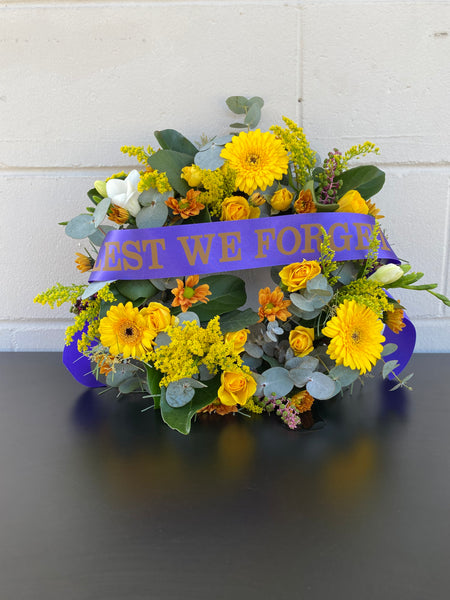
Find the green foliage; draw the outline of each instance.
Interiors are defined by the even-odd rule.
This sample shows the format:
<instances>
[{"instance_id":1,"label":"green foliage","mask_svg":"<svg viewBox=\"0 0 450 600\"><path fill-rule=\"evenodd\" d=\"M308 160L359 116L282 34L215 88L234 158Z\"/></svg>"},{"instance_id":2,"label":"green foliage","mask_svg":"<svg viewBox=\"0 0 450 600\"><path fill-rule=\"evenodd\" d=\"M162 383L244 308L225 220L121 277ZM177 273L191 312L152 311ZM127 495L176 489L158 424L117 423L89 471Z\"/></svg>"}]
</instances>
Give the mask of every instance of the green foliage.
<instances>
[{"instance_id":1,"label":"green foliage","mask_svg":"<svg viewBox=\"0 0 450 600\"><path fill-rule=\"evenodd\" d=\"M185 435L189 434L191 427L191 421L193 417L198 411L212 402L217 396L217 391L220 385L220 376L216 376L208 382L208 386L204 388L196 390L193 398L188 403L181 407L175 408L169 405L166 398L166 388L162 386L161 391L160 409L162 418L169 427Z\"/></svg>"},{"instance_id":2,"label":"green foliage","mask_svg":"<svg viewBox=\"0 0 450 600\"><path fill-rule=\"evenodd\" d=\"M352 168L346 171L339 176L340 181L342 182L337 197L340 198L347 192L351 190L355 190L359 192L362 197L366 200L371 198L382 189L385 181L385 173L376 167L371 165L365 165Z\"/></svg>"},{"instance_id":3,"label":"green foliage","mask_svg":"<svg viewBox=\"0 0 450 600\"><path fill-rule=\"evenodd\" d=\"M223 334L230 332L234 332L244 328L246 328L257 323L259 319L258 314L250 308L243 310L236 310L223 314L220 318L220 327Z\"/></svg>"},{"instance_id":4,"label":"green foliage","mask_svg":"<svg viewBox=\"0 0 450 600\"><path fill-rule=\"evenodd\" d=\"M237 309L246 302L245 282L237 276L231 275L211 275L200 279L200 284L208 284L212 293L209 302L205 304L198 303L193 305L190 310L196 313L202 322L208 321L216 315L221 315Z\"/></svg>"},{"instance_id":5,"label":"green foliage","mask_svg":"<svg viewBox=\"0 0 450 600\"><path fill-rule=\"evenodd\" d=\"M249 129L255 128L259 123L261 116L261 110L264 105L263 99L257 96L249 99L242 96L232 96L226 99L226 103L229 109L235 114L245 114L244 122L243 124L235 123L230 124L230 127L239 128L247 127Z\"/></svg>"},{"instance_id":6,"label":"green foliage","mask_svg":"<svg viewBox=\"0 0 450 600\"><path fill-rule=\"evenodd\" d=\"M192 154L188 154L168 149L159 150L148 159L148 163L152 168L165 173L172 188L177 191L180 195L185 196L187 192L190 188L185 180L181 178L180 174L182 169L186 166L190 166L193 162L193 158Z\"/></svg>"},{"instance_id":7,"label":"green foliage","mask_svg":"<svg viewBox=\"0 0 450 600\"><path fill-rule=\"evenodd\" d=\"M167 129L159 131L155 131L154 134L162 149L171 150L194 157L198 150L195 145L190 142L187 138L177 131L173 129Z\"/></svg>"},{"instance_id":8,"label":"green foliage","mask_svg":"<svg viewBox=\"0 0 450 600\"><path fill-rule=\"evenodd\" d=\"M121 280L116 282L115 285L120 294L128 300L134 302L139 299L144 299L148 300L154 296L158 291L156 287L148 280L143 279L141 280Z\"/></svg>"}]
</instances>

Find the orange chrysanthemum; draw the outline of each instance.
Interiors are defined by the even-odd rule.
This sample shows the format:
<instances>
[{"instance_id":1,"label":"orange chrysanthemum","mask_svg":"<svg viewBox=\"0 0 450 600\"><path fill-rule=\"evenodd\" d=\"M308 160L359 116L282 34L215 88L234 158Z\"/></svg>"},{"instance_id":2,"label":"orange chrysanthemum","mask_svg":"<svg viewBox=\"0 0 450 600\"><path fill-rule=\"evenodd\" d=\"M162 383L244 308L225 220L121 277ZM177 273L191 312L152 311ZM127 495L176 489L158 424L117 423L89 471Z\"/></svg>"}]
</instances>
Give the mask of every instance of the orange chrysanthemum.
<instances>
[{"instance_id":1,"label":"orange chrysanthemum","mask_svg":"<svg viewBox=\"0 0 450 600\"><path fill-rule=\"evenodd\" d=\"M291 300L285 300L282 290L277 286L272 293L269 287L260 290L259 295L259 299L260 307L258 311L259 318L259 323L265 318L267 318L269 322L278 319L285 322L292 314L286 308L291 304Z\"/></svg>"},{"instance_id":2,"label":"orange chrysanthemum","mask_svg":"<svg viewBox=\"0 0 450 600\"><path fill-rule=\"evenodd\" d=\"M314 399L307 390L304 390L299 392L290 398L290 402L300 413L306 412L310 410L314 401Z\"/></svg>"},{"instance_id":3,"label":"orange chrysanthemum","mask_svg":"<svg viewBox=\"0 0 450 600\"><path fill-rule=\"evenodd\" d=\"M112 204L108 212L108 219L113 222L119 225L125 224L129 218L129 212L124 208L120 207L117 205Z\"/></svg>"},{"instance_id":4,"label":"orange chrysanthemum","mask_svg":"<svg viewBox=\"0 0 450 600\"><path fill-rule=\"evenodd\" d=\"M215 413L223 416L230 413L234 413L238 412L238 405L229 406L222 404L218 398L216 400L199 410L198 413L205 413L210 414Z\"/></svg>"},{"instance_id":5,"label":"orange chrysanthemum","mask_svg":"<svg viewBox=\"0 0 450 600\"><path fill-rule=\"evenodd\" d=\"M395 333L398 334L405 326L403 319L404 313L403 309L397 307L392 311L385 313L384 323Z\"/></svg>"},{"instance_id":6,"label":"orange chrysanthemum","mask_svg":"<svg viewBox=\"0 0 450 600\"><path fill-rule=\"evenodd\" d=\"M88 271L92 269L94 262L91 258L80 253L76 253L77 258L75 260L77 267L76 267L79 271L83 273Z\"/></svg>"},{"instance_id":7,"label":"orange chrysanthemum","mask_svg":"<svg viewBox=\"0 0 450 600\"><path fill-rule=\"evenodd\" d=\"M165 202L168 207L173 211L174 215L179 215L183 219L198 215L205 206L198 199L201 193L199 190L189 189L186 195L186 198L175 199L174 197L170 197Z\"/></svg>"},{"instance_id":8,"label":"orange chrysanthemum","mask_svg":"<svg viewBox=\"0 0 450 600\"><path fill-rule=\"evenodd\" d=\"M297 214L306 213L312 213L317 212L317 209L313 199L311 190L308 189L300 191L298 198L294 201L294 210Z\"/></svg>"},{"instance_id":9,"label":"orange chrysanthemum","mask_svg":"<svg viewBox=\"0 0 450 600\"><path fill-rule=\"evenodd\" d=\"M207 303L209 299L205 297L211 294L208 284L203 284L194 289L194 288L199 282L199 275L188 276L185 283L181 280L177 278L177 288L171 289L172 293L175 297L172 303L173 308L180 305L182 312L186 312L194 303L199 302Z\"/></svg>"}]
</instances>

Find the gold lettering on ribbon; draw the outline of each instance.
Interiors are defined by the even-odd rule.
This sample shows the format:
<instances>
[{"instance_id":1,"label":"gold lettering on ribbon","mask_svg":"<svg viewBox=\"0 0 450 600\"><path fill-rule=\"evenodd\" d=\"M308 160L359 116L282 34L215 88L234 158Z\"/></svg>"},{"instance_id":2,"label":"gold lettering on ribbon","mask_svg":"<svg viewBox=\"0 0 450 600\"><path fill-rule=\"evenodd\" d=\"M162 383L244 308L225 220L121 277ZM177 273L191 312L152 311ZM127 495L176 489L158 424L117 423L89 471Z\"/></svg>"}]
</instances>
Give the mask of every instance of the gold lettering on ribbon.
<instances>
[{"instance_id":1,"label":"gold lettering on ribbon","mask_svg":"<svg viewBox=\"0 0 450 600\"><path fill-rule=\"evenodd\" d=\"M280 230L277 236L277 240L276 242L278 251L282 254L287 255L291 255L295 253L299 249L302 240L301 235L297 228L291 226L287 226ZM294 239L294 244L290 250L286 250L284 246L284 237L287 232L292 232Z\"/></svg>"},{"instance_id":2,"label":"gold lettering on ribbon","mask_svg":"<svg viewBox=\"0 0 450 600\"><path fill-rule=\"evenodd\" d=\"M207 234L203 235L184 236L178 237L177 236L177 240L181 242L187 259L190 266L194 266L198 255L203 263L203 264L207 264L209 259L209 255L211 250L212 241L216 234ZM206 250L205 250L200 240L204 237L208 238ZM187 240L192 239L194 240L194 247L192 251L190 249Z\"/></svg>"},{"instance_id":3,"label":"gold lettering on ribbon","mask_svg":"<svg viewBox=\"0 0 450 600\"><path fill-rule=\"evenodd\" d=\"M381 241L381 248L387 251L391 251L391 250L388 245L383 233L380 230L379 234L379 238Z\"/></svg>"},{"instance_id":4,"label":"gold lettering on ribbon","mask_svg":"<svg viewBox=\"0 0 450 600\"><path fill-rule=\"evenodd\" d=\"M357 231L357 245L354 250L365 250L369 249L370 238L372 231L372 227L370 224L362 223L353 223ZM366 241L368 245L364 245L363 241ZM364 227L367 231L362 231Z\"/></svg>"},{"instance_id":5,"label":"gold lettering on ribbon","mask_svg":"<svg viewBox=\"0 0 450 600\"><path fill-rule=\"evenodd\" d=\"M304 224L300 226L305 230L305 246L301 253L312 253L315 251L320 252L322 242L322 238L321 225L316 223L310 224ZM316 242L316 247L314 251L311 244L313 240ZM316 228L318 232L313 235L311 231L313 227Z\"/></svg>"},{"instance_id":6,"label":"gold lettering on ribbon","mask_svg":"<svg viewBox=\"0 0 450 600\"><path fill-rule=\"evenodd\" d=\"M145 252L148 245L150 245L151 251L151 266L149 266L149 270L156 269L161 269L164 267L158 263L158 250L157 245L159 244L164 251L165 249L165 238L157 239L143 240L142 244L143 252Z\"/></svg>"},{"instance_id":7,"label":"gold lettering on ribbon","mask_svg":"<svg viewBox=\"0 0 450 600\"><path fill-rule=\"evenodd\" d=\"M141 254L140 243L139 241L127 240L122 245L122 255L136 262L136 266L132 266L124 257L123 262L124 270L140 270L143 265L143 260ZM133 246L136 250L136 252L128 250L128 246Z\"/></svg>"},{"instance_id":8,"label":"gold lettering on ribbon","mask_svg":"<svg viewBox=\"0 0 450 600\"><path fill-rule=\"evenodd\" d=\"M222 256L219 262L223 262L238 261L242 259L241 253L241 249L236 247L236 243L240 244L241 240L241 235L240 230L236 232L218 233L218 235L222 241ZM233 252L233 256L230 256L229 251ZM229 241L228 237L232 237Z\"/></svg>"},{"instance_id":9,"label":"gold lettering on ribbon","mask_svg":"<svg viewBox=\"0 0 450 600\"><path fill-rule=\"evenodd\" d=\"M352 236L353 235L348 233L348 222L343 223L336 223L332 224L329 230L328 234L330 235L331 239L330 245L332 250L336 251L351 250L350 243ZM344 241L343 245L337 246L335 237L335 231L338 227L343 229L345 231L345 235L341 234L339 239Z\"/></svg>"},{"instance_id":10,"label":"gold lettering on ribbon","mask_svg":"<svg viewBox=\"0 0 450 600\"><path fill-rule=\"evenodd\" d=\"M258 254L253 258L267 258L267 254L263 252L268 251L269 243L270 243L269 234L275 240L275 228L269 228L267 229L262 229L254 230L258 238Z\"/></svg>"},{"instance_id":11,"label":"gold lettering on ribbon","mask_svg":"<svg viewBox=\"0 0 450 600\"><path fill-rule=\"evenodd\" d=\"M105 258L104 271L118 271L122 270L121 262L120 258L117 257L116 253L118 254L120 251L120 243L117 241L113 242L104 242L105 250L104 256ZM117 259L117 263L114 267L113 264Z\"/></svg>"}]
</instances>

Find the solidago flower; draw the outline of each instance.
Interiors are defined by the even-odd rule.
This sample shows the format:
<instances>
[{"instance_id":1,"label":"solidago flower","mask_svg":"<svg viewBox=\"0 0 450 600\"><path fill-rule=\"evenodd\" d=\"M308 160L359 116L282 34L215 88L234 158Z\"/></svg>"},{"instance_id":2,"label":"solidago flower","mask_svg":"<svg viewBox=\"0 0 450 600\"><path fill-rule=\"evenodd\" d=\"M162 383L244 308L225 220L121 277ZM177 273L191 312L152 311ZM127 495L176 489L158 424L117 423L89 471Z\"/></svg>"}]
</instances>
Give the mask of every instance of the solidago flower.
<instances>
[{"instance_id":1,"label":"solidago flower","mask_svg":"<svg viewBox=\"0 0 450 600\"><path fill-rule=\"evenodd\" d=\"M165 202L168 207L173 211L174 215L179 215L182 219L186 219L192 216L195 216L199 214L201 210L205 208L205 205L200 202L199 197L202 192L191 189L187 191L186 198L175 199L174 197L170 197Z\"/></svg>"},{"instance_id":2,"label":"solidago flower","mask_svg":"<svg viewBox=\"0 0 450 600\"><path fill-rule=\"evenodd\" d=\"M260 307L258 311L259 321L260 323L265 317L269 321L279 320L285 321L292 315L286 308L291 304L291 300L285 300L282 290L277 286L272 292L269 287L261 289L259 293L259 299Z\"/></svg>"},{"instance_id":3,"label":"solidago flower","mask_svg":"<svg viewBox=\"0 0 450 600\"><path fill-rule=\"evenodd\" d=\"M367 307L359 304L352 300L346 300L337 308L335 316L331 318L323 329L322 334L331 338L327 352L337 365L343 365L359 371L363 374L370 371L380 357L383 349L382 343L386 340L382 334L383 323L376 313Z\"/></svg>"},{"instance_id":4,"label":"solidago flower","mask_svg":"<svg viewBox=\"0 0 450 600\"><path fill-rule=\"evenodd\" d=\"M259 129L249 132L241 132L238 136L234 136L231 142L225 145L220 156L227 160L230 166L236 173L236 186L245 193L252 194L258 187L263 191L275 181L280 179L288 170L288 155L281 141L269 132L263 133Z\"/></svg>"},{"instance_id":5,"label":"solidago flower","mask_svg":"<svg viewBox=\"0 0 450 600\"><path fill-rule=\"evenodd\" d=\"M404 311L400 307L396 307L393 311L386 312L384 316L384 322L394 333L398 334L405 326L404 319L403 321L404 315Z\"/></svg>"},{"instance_id":6,"label":"solidago flower","mask_svg":"<svg viewBox=\"0 0 450 600\"><path fill-rule=\"evenodd\" d=\"M101 344L109 349L110 354L115 355L122 354L124 358L139 358L144 357L147 351L151 346L156 333L153 329L149 328L146 317L142 315L137 307L133 307L132 302L127 302L125 306L121 303L116 306L112 306L107 312L107 316L101 319L99 327L99 331Z\"/></svg>"},{"instance_id":7,"label":"solidago flower","mask_svg":"<svg viewBox=\"0 0 450 600\"><path fill-rule=\"evenodd\" d=\"M77 267L76 267L79 271L83 273L88 271L91 270L94 264L94 260L89 257L84 255L80 253L76 253L77 258L75 260Z\"/></svg>"},{"instance_id":8,"label":"solidago flower","mask_svg":"<svg viewBox=\"0 0 450 600\"><path fill-rule=\"evenodd\" d=\"M181 307L182 312L186 312L194 303L199 302L207 303L209 299L205 297L211 294L208 284L203 284L194 289L199 281L199 276L197 275L187 277L185 285L181 279L177 279L177 288L171 289L172 293L175 297L172 303L172 307Z\"/></svg>"},{"instance_id":9,"label":"solidago flower","mask_svg":"<svg viewBox=\"0 0 450 600\"><path fill-rule=\"evenodd\" d=\"M295 213L299 214L308 213L312 213L317 212L317 209L313 199L311 190L307 189L308 190L301 190L298 197L294 203L294 209Z\"/></svg>"}]
</instances>

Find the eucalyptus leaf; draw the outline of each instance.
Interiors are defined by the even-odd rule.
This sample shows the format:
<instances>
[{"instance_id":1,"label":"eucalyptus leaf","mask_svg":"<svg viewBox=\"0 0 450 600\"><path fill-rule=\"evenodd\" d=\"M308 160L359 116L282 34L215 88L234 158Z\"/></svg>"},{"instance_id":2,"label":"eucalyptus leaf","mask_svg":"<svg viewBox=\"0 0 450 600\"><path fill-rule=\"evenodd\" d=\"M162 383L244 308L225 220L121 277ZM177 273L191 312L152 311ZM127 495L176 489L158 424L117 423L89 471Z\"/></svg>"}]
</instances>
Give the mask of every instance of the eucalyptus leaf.
<instances>
[{"instance_id":1,"label":"eucalyptus leaf","mask_svg":"<svg viewBox=\"0 0 450 600\"><path fill-rule=\"evenodd\" d=\"M106 216L110 206L111 202L110 198L103 198L98 205L97 205L93 214L94 224L96 228L102 223Z\"/></svg>"},{"instance_id":2,"label":"eucalyptus leaf","mask_svg":"<svg viewBox=\"0 0 450 600\"><path fill-rule=\"evenodd\" d=\"M225 159L220 156L223 149L223 146L217 146L213 144L208 150L202 151L197 153L195 157L195 164L203 169L215 170L221 167L224 163Z\"/></svg>"},{"instance_id":3,"label":"eucalyptus leaf","mask_svg":"<svg viewBox=\"0 0 450 600\"><path fill-rule=\"evenodd\" d=\"M310 379L314 371L313 369L308 368L303 368L300 366L289 370L289 375L291 379L295 384L299 388L305 386Z\"/></svg>"},{"instance_id":4,"label":"eucalyptus leaf","mask_svg":"<svg viewBox=\"0 0 450 600\"><path fill-rule=\"evenodd\" d=\"M332 369L330 370L329 375L332 379L339 381L342 387L345 387L350 385L357 380L360 375L359 371L343 365L337 365Z\"/></svg>"},{"instance_id":5,"label":"eucalyptus leaf","mask_svg":"<svg viewBox=\"0 0 450 600\"><path fill-rule=\"evenodd\" d=\"M245 114L246 110L248 106L248 101L246 97L240 96L231 96L226 99L226 103L229 109L235 114Z\"/></svg>"},{"instance_id":6,"label":"eucalyptus leaf","mask_svg":"<svg viewBox=\"0 0 450 600\"><path fill-rule=\"evenodd\" d=\"M179 408L174 408L169 405L166 399L166 387L161 387L161 402L160 406L162 419L171 428L185 435L189 433L191 428L191 421L193 416L201 409L213 401L217 396L217 391L220 385L220 376L216 375L208 384L208 387L196 390L193 399L185 405Z\"/></svg>"},{"instance_id":7,"label":"eucalyptus leaf","mask_svg":"<svg viewBox=\"0 0 450 600\"><path fill-rule=\"evenodd\" d=\"M244 352L241 356L244 365L248 367L253 371L257 369L261 366L263 362L261 358L255 358Z\"/></svg>"},{"instance_id":8,"label":"eucalyptus leaf","mask_svg":"<svg viewBox=\"0 0 450 600\"><path fill-rule=\"evenodd\" d=\"M261 116L261 106L257 103L253 103L250 107L246 115L244 122L248 127L253 128L257 126L260 120Z\"/></svg>"},{"instance_id":9,"label":"eucalyptus leaf","mask_svg":"<svg viewBox=\"0 0 450 600\"><path fill-rule=\"evenodd\" d=\"M398 347L396 344L392 343L388 343L384 345L383 350L381 354L382 357L390 355L398 349Z\"/></svg>"},{"instance_id":10,"label":"eucalyptus leaf","mask_svg":"<svg viewBox=\"0 0 450 600\"><path fill-rule=\"evenodd\" d=\"M152 205L159 202L164 203L169 197L173 196L173 190L171 190L161 193L156 189L151 188L153 189L146 190L141 193L138 198L139 204L143 207Z\"/></svg>"},{"instance_id":11,"label":"eucalyptus leaf","mask_svg":"<svg viewBox=\"0 0 450 600\"><path fill-rule=\"evenodd\" d=\"M293 305L300 309L302 311L310 311L314 310L314 307L312 301L307 299L303 294L296 292L292 292L289 297Z\"/></svg>"},{"instance_id":12,"label":"eucalyptus leaf","mask_svg":"<svg viewBox=\"0 0 450 600\"><path fill-rule=\"evenodd\" d=\"M156 347L166 346L170 345L171 341L171 339L169 335L165 332L159 332L156 337L154 341Z\"/></svg>"},{"instance_id":13,"label":"eucalyptus leaf","mask_svg":"<svg viewBox=\"0 0 450 600\"><path fill-rule=\"evenodd\" d=\"M106 384L111 387L117 387L125 381L131 377L133 377L137 370L136 366L130 363L123 363L117 365L114 371L109 372L106 377Z\"/></svg>"},{"instance_id":14,"label":"eucalyptus leaf","mask_svg":"<svg viewBox=\"0 0 450 600\"><path fill-rule=\"evenodd\" d=\"M184 379L180 379L180 380L172 382L167 386L165 398L170 407L176 408L183 407L191 401L195 394L195 389L187 383Z\"/></svg>"},{"instance_id":15,"label":"eucalyptus leaf","mask_svg":"<svg viewBox=\"0 0 450 600\"><path fill-rule=\"evenodd\" d=\"M69 221L65 228L65 233L70 237L76 239L82 239L91 235L95 232L97 228L94 223L93 215L85 214L81 214L74 218Z\"/></svg>"},{"instance_id":16,"label":"eucalyptus leaf","mask_svg":"<svg viewBox=\"0 0 450 600\"><path fill-rule=\"evenodd\" d=\"M229 125L231 126L229 127L234 128L243 129L247 129L247 125L244 123L235 122Z\"/></svg>"},{"instance_id":17,"label":"eucalyptus leaf","mask_svg":"<svg viewBox=\"0 0 450 600\"><path fill-rule=\"evenodd\" d=\"M382 370L382 376L384 380L391 373L399 366L399 362L396 360L390 360L385 363Z\"/></svg>"},{"instance_id":18,"label":"eucalyptus leaf","mask_svg":"<svg viewBox=\"0 0 450 600\"><path fill-rule=\"evenodd\" d=\"M141 209L136 216L136 226L141 229L148 228L162 227L166 221L168 216L168 206L163 202L157 202Z\"/></svg>"},{"instance_id":19,"label":"eucalyptus leaf","mask_svg":"<svg viewBox=\"0 0 450 600\"><path fill-rule=\"evenodd\" d=\"M327 400L335 396L340 391L340 387L339 383L335 381L325 374L320 372L313 372L306 386L307 391L317 400Z\"/></svg>"},{"instance_id":20,"label":"eucalyptus leaf","mask_svg":"<svg viewBox=\"0 0 450 600\"><path fill-rule=\"evenodd\" d=\"M92 234L88 236L89 240L96 246L101 246L108 232L116 229L116 227L111 226L107 225L103 225L100 231L100 229L96 229Z\"/></svg>"},{"instance_id":21,"label":"eucalyptus leaf","mask_svg":"<svg viewBox=\"0 0 450 600\"><path fill-rule=\"evenodd\" d=\"M111 280L109 281L103 281L93 282L89 284L83 293L81 297L82 301L90 297L96 293L108 284L112 284L115 280Z\"/></svg>"},{"instance_id":22,"label":"eucalyptus leaf","mask_svg":"<svg viewBox=\"0 0 450 600\"><path fill-rule=\"evenodd\" d=\"M261 347L256 344L251 342L247 342L244 347L245 350L251 357L259 359L263 356L263 351Z\"/></svg>"},{"instance_id":23,"label":"eucalyptus leaf","mask_svg":"<svg viewBox=\"0 0 450 600\"><path fill-rule=\"evenodd\" d=\"M139 379L135 377L132 377L122 382L118 387L120 393L126 394L130 393L134 391L141 390L141 384Z\"/></svg>"},{"instance_id":24,"label":"eucalyptus leaf","mask_svg":"<svg viewBox=\"0 0 450 600\"><path fill-rule=\"evenodd\" d=\"M271 367L263 373L260 381L263 387L263 392L266 397L277 398L284 396L290 392L294 386L293 382L290 377L288 370L281 367Z\"/></svg>"},{"instance_id":25,"label":"eucalyptus leaf","mask_svg":"<svg viewBox=\"0 0 450 600\"><path fill-rule=\"evenodd\" d=\"M191 322L195 322L198 325L200 325L200 320L197 314L192 311L185 311L187 312L182 312L178 315L179 323L180 324Z\"/></svg>"},{"instance_id":26,"label":"eucalyptus leaf","mask_svg":"<svg viewBox=\"0 0 450 600\"><path fill-rule=\"evenodd\" d=\"M162 373L153 367L145 364L147 379L147 388L149 393L153 398L155 404L155 408L159 408L160 401L159 400L160 392L160 388L159 384L162 378Z\"/></svg>"}]
</instances>

